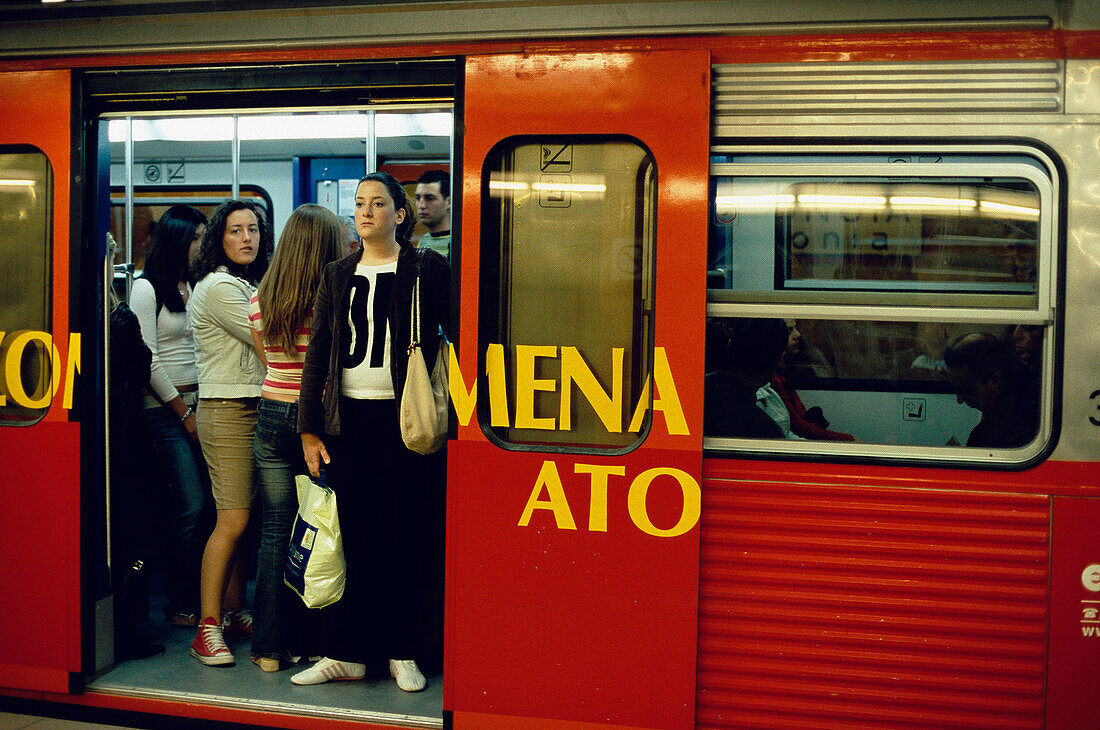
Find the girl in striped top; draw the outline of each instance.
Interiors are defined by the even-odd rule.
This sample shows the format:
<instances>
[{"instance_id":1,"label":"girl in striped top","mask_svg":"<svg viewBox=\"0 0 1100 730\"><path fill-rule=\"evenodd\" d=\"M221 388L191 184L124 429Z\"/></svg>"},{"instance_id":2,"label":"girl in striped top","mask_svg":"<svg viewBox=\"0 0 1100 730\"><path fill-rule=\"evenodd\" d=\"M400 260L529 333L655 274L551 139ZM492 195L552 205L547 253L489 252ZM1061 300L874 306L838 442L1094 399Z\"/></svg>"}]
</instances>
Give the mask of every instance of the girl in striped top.
<instances>
[{"instance_id":1,"label":"girl in striped top","mask_svg":"<svg viewBox=\"0 0 1100 730\"><path fill-rule=\"evenodd\" d=\"M291 648L301 649L291 630L302 627L306 617L304 605L283 585L283 569L297 502L294 475L307 472L297 432L298 397L304 358L310 338L310 321L322 271L328 263L339 258L343 252L341 224L335 214L319 205L305 204L296 209L288 219L267 272L251 300L249 317L255 349L267 369L263 385L254 448L263 512L255 594L251 658L263 671L278 671Z\"/></svg>"}]
</instances>

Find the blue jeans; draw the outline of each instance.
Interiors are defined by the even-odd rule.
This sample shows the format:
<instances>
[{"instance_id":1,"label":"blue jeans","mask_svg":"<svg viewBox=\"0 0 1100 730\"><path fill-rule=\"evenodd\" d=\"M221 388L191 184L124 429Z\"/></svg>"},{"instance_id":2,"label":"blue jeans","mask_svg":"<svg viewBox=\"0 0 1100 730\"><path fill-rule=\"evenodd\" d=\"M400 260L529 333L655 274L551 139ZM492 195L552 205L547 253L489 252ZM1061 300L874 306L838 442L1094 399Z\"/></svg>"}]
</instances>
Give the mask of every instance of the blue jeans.
<instances>
[{"instance_id":1,"label":"blue jeans","mask_svg":"<svg viewBox=\"0 0 1100 730\"><path fill-rule=\"evenodd\" d=\"M298 647L305 611L300 599L283 584L283 574L292 526L298 509L295 474L307 473L297 428L298 404L261 399L258 410L258 422L253 452L255 458L263 513L253 608L254 620L252 640L252 656L280 657L288 649Z\"/></svg>"},{"instance_id":2,"label":"blue jeans","mask_svg":"<svg viewBox=\"0 0 1100 730\"><path fill-rule=\"evenodd\" d=\"M167 599L166 615L170 616L178 612L190 613L198 611L199 574L202 554L207 536L200 528L209 490L207 469L199 444L188 436L179 419L164 407L143 408L143 417L154 450L162 467L168 492L170 545L167 551L165 580Z\"/></svg>"}]
</instances>

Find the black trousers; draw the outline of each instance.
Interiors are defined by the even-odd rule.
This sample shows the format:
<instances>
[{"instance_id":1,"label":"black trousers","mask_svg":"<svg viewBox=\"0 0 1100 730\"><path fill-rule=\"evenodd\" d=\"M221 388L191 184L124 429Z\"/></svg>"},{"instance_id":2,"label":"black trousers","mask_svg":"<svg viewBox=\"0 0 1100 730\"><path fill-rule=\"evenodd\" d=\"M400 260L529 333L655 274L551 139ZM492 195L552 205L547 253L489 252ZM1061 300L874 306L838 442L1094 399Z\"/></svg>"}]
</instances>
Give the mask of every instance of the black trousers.
<instances>
[{"instance_id":1,"label":"black trousers","mask_svg":"<svg viewBox=\"0 0 1100 730\"><path fill-rule=\"evenodd\" d=\"M429 672L441 664L443 555L445 493L442 454L424 457L406 449L399 434L396 401L340 398L341 437L329 437L325 442L332 461L325 471L329 485L335 491L348 572L343 599L323 610L321 653L333 659L373 664L382 659L415 659Z\"/></svg>"}]
</instances>

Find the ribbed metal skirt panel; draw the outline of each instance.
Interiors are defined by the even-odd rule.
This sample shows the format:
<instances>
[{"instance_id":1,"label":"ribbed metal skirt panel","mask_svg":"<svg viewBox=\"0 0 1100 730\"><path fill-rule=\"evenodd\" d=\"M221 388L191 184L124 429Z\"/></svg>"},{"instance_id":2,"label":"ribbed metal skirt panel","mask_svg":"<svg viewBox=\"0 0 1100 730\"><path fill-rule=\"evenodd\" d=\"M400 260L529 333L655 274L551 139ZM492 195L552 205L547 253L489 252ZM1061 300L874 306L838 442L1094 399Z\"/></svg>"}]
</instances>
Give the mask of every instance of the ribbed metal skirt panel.
<instances>
[{"instance_id":1,"label":"ribbed metal skirt panel","mask_svg":"<svg viewBox=\"0 0 1100 730\"><path fill-rule=\"evenodd\" d=\"M718 126L724 117L762 115L940 113L972 113L977 111L1011 113L1061 112L1064 104L1064 63L1053 61L986 61L964 62L736 64L717 64L712 67L712 113Z\"/></svg>"},{"instance_id":2,"label":"ribbed metal skirt panel","mask_svg":"<svg viewBox=\"0 0 1100 730\"><path fill-rule=\"evenodd\" d=\"M697 727L705 728L1038 728L1042 726L1047 634L1050 506L1046 497L945 491L811 486L708 480L704 484L700 606Z\"/></svg>"}]
</instances>

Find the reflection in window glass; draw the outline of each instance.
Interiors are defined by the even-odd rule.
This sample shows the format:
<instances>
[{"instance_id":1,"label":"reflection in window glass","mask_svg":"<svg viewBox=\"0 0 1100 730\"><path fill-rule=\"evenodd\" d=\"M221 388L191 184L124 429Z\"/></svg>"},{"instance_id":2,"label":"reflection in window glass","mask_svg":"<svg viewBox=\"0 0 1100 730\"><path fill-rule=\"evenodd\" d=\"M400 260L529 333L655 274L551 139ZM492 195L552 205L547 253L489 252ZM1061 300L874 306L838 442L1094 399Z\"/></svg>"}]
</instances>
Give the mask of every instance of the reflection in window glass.
<instances>
[{"instance_id":1,"label":"reflection in window glass","mask_svg":"<svg viewBox=\"0 0 1100 730\"><path fill-rule=\"evenodd\" d=\"M156 223L169 208L177 204L191 205L209 218L220 204L231 197L231 188L227 186L190 186L181 185L171 188L150 188L145 186L135 188L133 212L135 241L132 253L135 277L144 270L147 249L152 239ZM125 197L124 188L112 189L109 230L116 242L125 240ZM270 197L264 189L253 186L241 186L239 198L248 200L267 212L270 220ZM115 255L114 264L124 263L125 253L121 246ZM119 295L125 294L123 288ZM125 275L118 274L123 280Z\"/></svg>"},{"instance_id":2,"label":"reflection in window glass","mask_svg":"<svg viewBox=\"0 0 1100 730\"><path fill-rule=\"evenodd\" d=\"M924 446L1020 447L1032 441L1038 432L1040 384L1042 376L1045 327L1024 325L979 325L959 323L713 318L708 322L706 394L704 435L721 438L781 438Z\"/></svg>"},{"instance_id":3,"label":"reflection in window glass","mask_svg":"<svg viewBox=\"0 0 1100 730\"><path fill-rule=\"evenodd\" d=\"M746 448L721 439L769 439L768 449L784 453L823 452L891 458L972 460L977 452L951 448L1005 449L1003 456L988 452L980 458L1016 464L1040 453L1049 430L1053 357L1053 243L1054 172L1037 156L1009 149L980 154L962 151L897 155L870 151L756 153L724 152L713 156L708 254L708 320L704 432L716 448ZM810 447L804 441L852 442L852 446ZM767 320L772 306L779 315L801 319Z\"/></svg>"},{"instance_id":4,"label":"reflection in window glass","mask_svg":"<svg viewBox=\"0 0 1100 730\"><path fill-rule=\"evenodd\" d=\"M1034 295L1037 291L1037 257L1040 196L1033 183L1025 179L989 179L966 181L926 178L918 181L863 178L856 180L787 177L765 178L716 177L712 183L713 212L709 248L709 288L754 291L825 290L912 292L954 292Z\"/></svg>"},{"instance_id":5,"label":"reflection in window glass","mask_svg":"<svg viewBox=\"0 0 1100 730\"><path fill-rule=\"evenodd\" d=\"M503 409L493 397L478 397L483 419L503 441L520 444L609 449L624 448L638 441L641 425L630 431L650 364L649 318L656 170L646 150L626 140L584 141L542 139L501 143L486 161L485 243L482 248L484 342L502 345L503 379L490 351L486 358L491 373L478 392L498 392L508 403Z\"/></svg>"},{"instance_id":6,"label":"reflection in window glass","mask_svg":"<svg viewBox=\"0 0 1100 730\"><path fill-rule=\"evenodd\" d=\"M23 331L50 333L50 280L49 276L51 185L50 166L44 154L23 149L9 152L0 151L0 331L6 333L0 346L0 361L6 364L5 372L0 374L0 392L6 402L0 409L0 423L8 425L29 425L45 415L51 394L51 357L42 338L19 337ZM13 383L7 378L13 362L19 375Z\"/></svg>"}]
</instances>

